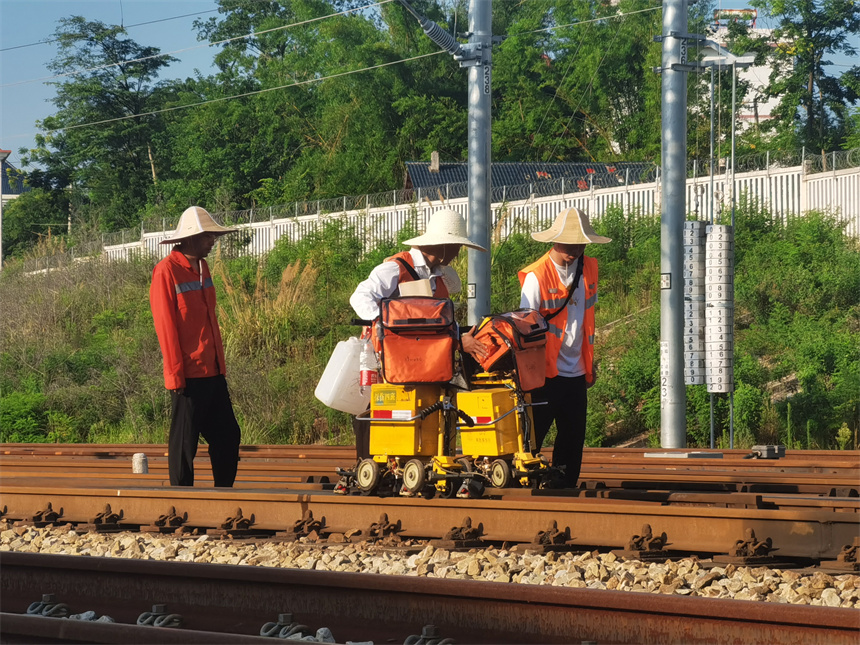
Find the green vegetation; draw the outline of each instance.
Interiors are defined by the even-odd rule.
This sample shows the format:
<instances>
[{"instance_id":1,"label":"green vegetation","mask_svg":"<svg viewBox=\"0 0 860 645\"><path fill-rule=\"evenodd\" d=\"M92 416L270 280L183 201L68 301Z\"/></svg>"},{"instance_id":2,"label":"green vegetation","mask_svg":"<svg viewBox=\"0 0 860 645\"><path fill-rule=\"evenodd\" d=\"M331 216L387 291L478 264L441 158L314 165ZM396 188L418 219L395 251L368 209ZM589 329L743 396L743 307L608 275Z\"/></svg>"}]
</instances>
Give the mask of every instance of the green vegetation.
<instances>
[{"instance_id":1,"label":"green vegetation","mask_svg":"<svg viewBox=\"0 0 860 645\"><path fill-rule=\"evenodd\" d=\"M442 161L464 161L467 153L467 73L424 35L416 20L397 2L334 16L365 4L356 0L219 0L219 15L196 23L199 40L211 42L216 72L179 80L162 79L169 57L131 39L123 28L74 16L61 20L54 33L57 50L51 66L55 112L40 122L35 149L21 151L26 183L32 190L4 208L3 249L6 256L20 255L47 231L63 231L71 214L73 247L106 233L164 219L171 223L191 203L219 212L403 189L407 161L429 160L430 152L439 151ZM660 4L650 1L527 0L493 3L493 33L506 36L493 52L492 158L496 161L660 161L660 75L661 45L652 38L662 30ZM731 48L737 54L751 51L777 71L757 95L742 79L738 87L738 104L775 100L777 117L738 132L737 153L819 152L858 146L858 116L850 110L860 102L860 66L829 67L832 55L853 55L860 26L860 6L852 0L755 0L761 21L771 17L777 29L764 40L740 22L730 24ZM710 143L710 75L689 76L688 150L690 159L706 160ZM415 7L449 33L461 33L468 24L466 1L415 0ZM715 156L725 158L732 133L730 70L717 74ZM689 6L689 32L708 34L716 1L706 0Z\"/></svg>"},{"instance_id":2,"label":"green vegetation","mask_svg":"<svg viewBox=\"0 0 860 645\"><path fill-rule=\"evenodd\" d=\"M735 446L780 442L793 448L856 448L860 399L860 249L829 216L817 213L775 224L767 212L743 208L737 213ZM163 442L169 425L169 399L162 380L160 354L148 306L148 287L154 260L144 258L130 263L82 262L46 274L24 275L19 264L8 264L0 278L0 441ZM211 258L228 361L228 379L246 443L351 443L350 417L327 408L315 399L312 392L337 342L357 333L348 299L356 284L414 232L410 227L363 255L363 223L353 227L334 217L325 228L295 245L282 240L264 260ZM659 228L657 220L626 215L614 208L595 225L614 242L587 250L600 260L600 300L597 306L599 378L590 392L588 445L610 445L647 433L659 443ZM519 225L516 233L493 247L493 310L506 312L520 304L516 271L546 251L546 245L531 241L525 226ZM703 385L687 388L689 445L708 446L710 430L710 398ZM728 397L717 395L714 414L719 446L726 446L729 422ZM467 268L465 252L454 265L463 277ZM465 317L464 299L458 295L458 317Z\"/></svg>"}]
</instances>

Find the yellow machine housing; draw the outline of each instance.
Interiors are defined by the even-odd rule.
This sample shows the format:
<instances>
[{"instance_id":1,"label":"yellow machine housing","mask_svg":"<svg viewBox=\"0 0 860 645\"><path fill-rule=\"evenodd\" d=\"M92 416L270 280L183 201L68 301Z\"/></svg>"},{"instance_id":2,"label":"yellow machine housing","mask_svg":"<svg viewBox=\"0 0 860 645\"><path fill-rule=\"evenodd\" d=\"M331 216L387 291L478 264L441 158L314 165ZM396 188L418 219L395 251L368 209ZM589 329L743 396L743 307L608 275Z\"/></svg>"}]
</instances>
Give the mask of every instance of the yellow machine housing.
<instances>
[{"instance_id":1,"label":"yellow machine housing","mask_svg":"<svg viewBox=\"0 0 860 645\"><path fill-rule=\"evenodd\" d=\"M439 401L440 390L438 385L395 385L384 383L371 385L370 434L370 454L377 456L419 456L430 457L437 454L438 440L440 429L440 412L434 412L424 419L404 420L415 416L422 410Z\"/></svg>"},{"instance_id":2,"label":"yellow machine housing","mask_svg":"<svg viewBox=\"0 0 860 645\"><path fill-rule=\"evenodd\" d=\"M498 418L514 408L515 402L510 388L498 387L457 393L457 407L470 416L479 424L488 423L495 419L499 419L495 423L471 428L465 425L460 426L461 447L463 455L476 457L481 456L491 457L510 456L522 450L519 439L519 421L517 412L512 412L503 418Z\"/></svg>"}]
</instances>

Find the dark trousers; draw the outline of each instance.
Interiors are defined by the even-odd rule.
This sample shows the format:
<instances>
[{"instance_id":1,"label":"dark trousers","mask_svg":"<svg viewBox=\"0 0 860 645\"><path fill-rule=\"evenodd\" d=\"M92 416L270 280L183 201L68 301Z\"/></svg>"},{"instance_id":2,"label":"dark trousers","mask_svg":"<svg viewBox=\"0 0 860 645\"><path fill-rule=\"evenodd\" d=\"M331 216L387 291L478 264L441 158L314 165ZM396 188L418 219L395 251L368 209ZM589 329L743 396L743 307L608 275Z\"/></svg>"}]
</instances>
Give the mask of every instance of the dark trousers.
<instances>
[{"instance_id":1,"label":"dark trousers","mask_svg":"<svg viewBox=\"0 0 860 645\"><path fill-rule=\"evenodd\" d=\"M552 466L565 466L565 485L572 487L576 486L581 469L586 427L587 397L587 383L584 375L577 377L558 376L546 380L545 386L532 392L532 402L547 402L547 405L538 405L533 407L537 445L539 450L554 420L556 423L557 433L553 450Z\"/></svg>"},{"instance_id":2,"label":"dark trousers","mask_svg":"<svg viewBox=\"0 0 860 645\"><path fill-rule=\"evenodd\" d=\"M172 406L172 418L168 448L168 460L171 486L192 486L194 482L193 462L197 452L200 435L209 443L209 455L216 487L232 487L236 476L239 458L240 430L233 411L225 377L220 375L214 377L186 379L186 386L183 393L171 392Z\"/></svg>"}]
</instances>

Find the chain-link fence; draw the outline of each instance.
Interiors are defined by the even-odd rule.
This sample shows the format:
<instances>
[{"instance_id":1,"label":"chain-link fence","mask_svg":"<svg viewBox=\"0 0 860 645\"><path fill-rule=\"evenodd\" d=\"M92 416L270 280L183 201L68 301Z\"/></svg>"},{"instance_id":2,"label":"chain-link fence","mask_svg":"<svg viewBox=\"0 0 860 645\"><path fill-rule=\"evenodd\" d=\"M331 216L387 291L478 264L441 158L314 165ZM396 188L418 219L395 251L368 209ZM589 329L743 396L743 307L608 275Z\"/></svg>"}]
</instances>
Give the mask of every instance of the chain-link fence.
<instances>
[{"instance_id":1,"label":"chain-link fence","mask_svg":"<svg viewBox=\"0 0 860 645\"><path fill-rule=\"evenodd\" d=\"M813 153L804 149L797 151L769 151L758 153L749 153L735 156L735 174L765 170L778 170L802 166L808 174L842 170L860 167L860 147L849 150ZM692 178L707 176L711 173L711 161L707 159L690 159L687 165L687 177ZM715 175L724 174L731 169L731 157L726 155L723 150L723 155L715 159L713 170Z\"/></svg>"},{"instance_id":2,"label":"chain-link fence","mask_svg":"<svg viewBox=\"0 0 860 645\"><path fill-rule=\"evenodd\" d=\"M468 182L461 182L430 187L395 190L372 194L302 201L253 209L212 213L214 219L224 226L250 225L287 219L379 209L461 199L468 197ZM550 178L514 185L496 186L492 188L491 203L499 204L549 196L568 196L603 189L619 188L656 182L662 173L660 167L650 162L627 162L615 164L610 163L590 164L581 176ZM835 171L860 167L860 147L850 150L811 154L806 151L766 152L735 156L735 173L796 168L807 174ZM141 241L146 234L172 231L175 223L164 218L148 218L137 229L128 229L102 234L100 238L80 241L72 248L25 261L25 271L36 271L54 268L81 258L99 255L105 247L125 245ZM710 160L688 160L687 175L690 179L710 176ZM731 166L731 157L721 157L714 162L714 175L724 175ZM125 255L146 252L142 244L140 250L133 249L124 251Z\"/></svg>"}]
</instances>

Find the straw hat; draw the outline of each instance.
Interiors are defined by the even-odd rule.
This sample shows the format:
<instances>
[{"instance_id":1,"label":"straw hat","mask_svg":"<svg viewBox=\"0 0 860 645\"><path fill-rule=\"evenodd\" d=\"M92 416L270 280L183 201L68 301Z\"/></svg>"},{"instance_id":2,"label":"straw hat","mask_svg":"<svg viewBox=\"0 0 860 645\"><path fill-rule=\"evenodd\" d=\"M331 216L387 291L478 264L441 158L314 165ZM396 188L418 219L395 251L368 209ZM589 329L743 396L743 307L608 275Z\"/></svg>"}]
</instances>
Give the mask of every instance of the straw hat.
<instances>
[{"instance_id":1,"label":"straw hat","mask_svg":"<svg viewBox=\"0 0 860 645\"><path fill-rule=\"evenodd\" d=\"M486 251L486 249L474 243L466 237L466 222L460 214L450 209L443 209L432 213L424 234L404 241L403 244L411 246L427 246L449 244L456 244L482 251Z\"/></svg>"},{"instance_id":2,"label":"straw hat","mask_svg":"<svg viewBox=\"0 0 860 645\"><path fill-rule=\"evenodd\" d=\"M532 238L541 242L546 242L568 244L587 244L591 243L602 244L611 242L611 238L598 235L591 226L588 216L580 209L572 207L560 212L549 229L531 234Z\"/></svg>"},{"instance_id":3,"label":"straw hat","mask_svg":"<svg viewBox=\"0 0 860 645\"><path fill-rule=\"evenodd\" d=\"M213 233L220 236L228 233L235 232L237 229L223 227L216 223L205 209L197 206L191 206L182 213L177 228L172 237L166 239L160 242L160 244L177 244L196 235L203 233Z\"/></svg>"}]
</instances>

